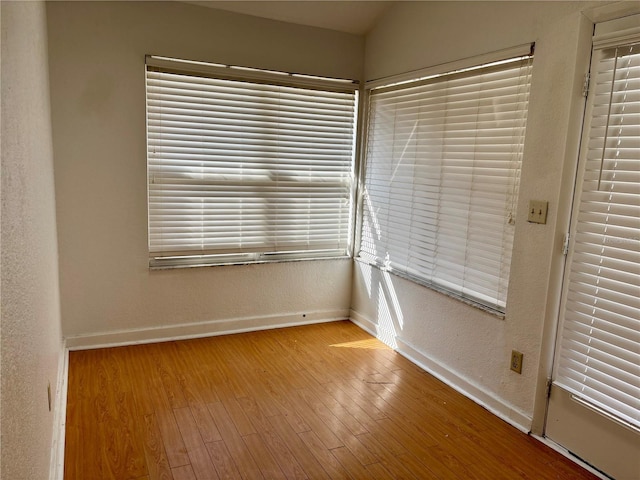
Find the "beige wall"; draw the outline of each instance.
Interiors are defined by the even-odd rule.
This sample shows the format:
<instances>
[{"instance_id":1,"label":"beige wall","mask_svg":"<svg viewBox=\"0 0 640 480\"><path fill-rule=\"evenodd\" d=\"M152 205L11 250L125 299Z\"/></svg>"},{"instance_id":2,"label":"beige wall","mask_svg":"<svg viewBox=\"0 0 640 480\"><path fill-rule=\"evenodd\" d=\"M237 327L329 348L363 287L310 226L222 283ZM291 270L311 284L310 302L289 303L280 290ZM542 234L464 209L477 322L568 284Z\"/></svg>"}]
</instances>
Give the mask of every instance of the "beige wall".
<instances>
[{"instance_id":1,"label":"beige wall","mask_svg":"<svg viewBox=\"0 0 640 480\"><path fill-rule=\"evenodd\" d=\"M582 105L581 79L588 67L591 24L581 13L588 5L584 2L405 2L393 7L366 39L365 79L374 79L458 60L536 41L529 112L518 211L525 212L530 199L550 201L547 225L528 224L523 213L518 214L506 317L502 319L396 277L386 277L366 266L356 264L353 303L354 317L370 329L378 328L389 338L397 335L400 348L501 415L527 430L531 428L535 409L537 430L544 382L549 372L562 259L560 252L569 212L571 184L576 161ZM521 376L508 369L511 349L524 352L524 368Z\"/></svg>"},{"instance_id":2,"label":"beige wall","mask_svg":"<svg viewBox=\"0 0 640 480\"><path fill-rule=\"evenodd\" d=\"M1 364L2 478L24 479L48 477L53 418L47 407L46 384L55 384L59 369L61 332L78 345L142 340L328 319L344 315L352 304L354 319L475 398L523 428L540 428L542 386L550 366L562 260L559 250L568 217L582 103L580 78L587 66L591 23L581 14L587 2L399 2L365 40L360 37L169 2L52 2L43 4L2 2L2 207ZM339 77L373 79L464 58L532 41L537 42L519 209L523 211L530 198L550 201L548 225L532 225L518 217L507 316L503 320L412 283L345 260L188 269L150 272L147 267L145 130L143 56L149 53ZM525 352L522 376L507 369L511 348ZM51 126L55 156L55 203ZM48 73L51 81L51 124L49 109ZM60 289L58 285L57 250L60 256Z\"/></svg>"},{"instance_id":3,"label":"beige wall","mask_svg":"<svg viewBox=\"0 0 640 480\"><path fill-rule=\"evenodd\" d=\"M48 479L54 415L48 411L47 386L49 382L55 396L62 346L60 320L52 148L51 138L45 9L44 4L37 2L1 2L1 163L1 358L0 362L1 392L0 398L1 446L0 478L10 480Z\"/></svg>"},{"instance_id":4,"label":"beige wall","mask_svg":"<svg viewBox=\"0 0 640 480\"><path fill-rule=\"evenodd\" d=\"M360 37L169 2L51 2L47 4L56 180L63 332L73 345L133 341L327 319L345 315L351 303L356 319L369 328L381 327L417 358L502 415L527 428L531 426L535 401L550 365L553 327L561 265L560 245L567 222L581 106L580 78L588 62L589 23L580 12L589 5L583 2L402 2L394 5L365 41ZM533 41L537 42L519 210L524 211L530 198L550 201L548 225L529 225L523 216L518 217L507 316L503 320L396 277L381 277L378 271L342 260L190 269L149 272L147 265L143 56L147 53L324 75L350 77L373 79L473 56ZM511 348L524 352L524 372L520 376L507 369Z\"/></svg>"},{"instance_id":5,"label":"beige wall","mask_svg":"<svg viewBox=\"0 0 640 480\"><path fill-rule=\"evenodd\" d=\"M333 260L257 265L148 271L146 188L144 54L151 54L288 71L359 79L362 75L364 41L362 37L235 14L192 5L170 2L52 2L47 4L60 259L62 320L64 336L93 336L74 344L126 341L263 327L276 324L321 320L348 316L351 294L351 261Z\"/></svg>"}]
</instances>

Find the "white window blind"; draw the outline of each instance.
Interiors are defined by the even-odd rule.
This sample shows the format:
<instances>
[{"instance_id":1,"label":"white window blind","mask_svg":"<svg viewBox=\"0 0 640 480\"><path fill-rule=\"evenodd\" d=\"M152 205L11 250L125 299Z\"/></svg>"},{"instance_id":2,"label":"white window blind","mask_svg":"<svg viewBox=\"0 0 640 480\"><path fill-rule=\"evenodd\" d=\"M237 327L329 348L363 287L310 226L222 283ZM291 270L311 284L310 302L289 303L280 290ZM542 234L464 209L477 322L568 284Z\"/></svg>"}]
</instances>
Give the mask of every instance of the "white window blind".
<instances>
[{"instance_id":1,"label":"white window blind","mask_svg":"<svg viewBox=\"0 0 640 480\"><path fill-rule=\"evenodd\" d=\"M232 73L249 79L229 77L229 68L222 69L224 76L202 72L204 64L163 59L160 67L146 65L147 108L149 246L151 266L163 266L251 261L282 258L309 258L347 255L351 234L356 96L355 85L330 79L306 78L239 68Z\"/></svg>"},{"instance_id":2,"label":"white window blind","mask_svg":"<svg viewBox=\"0 0 640 480\"><path fill-rule=\"evenodd\" d=\"M497 311L504 312L506 300L521 163L526 123L532 55L521 57L452 73L371 90L369 95L368 134L366 145L366 166L359 258L391 271Z\"/></svg>"},{"instance_id":3,"label":"white window blind","mask_svg":"<svg viewBox=\"0 0 640 480\"><path fill-rule=\"evenodd\" d=\"M629 425L640 428L640 42L594 50L593 68L590 93L590 107L585 128L586 141L583 145L583 177L578 191L572 243L568 263L569 273L555 382L578 397Z\"/></svg>"}]
</instances>

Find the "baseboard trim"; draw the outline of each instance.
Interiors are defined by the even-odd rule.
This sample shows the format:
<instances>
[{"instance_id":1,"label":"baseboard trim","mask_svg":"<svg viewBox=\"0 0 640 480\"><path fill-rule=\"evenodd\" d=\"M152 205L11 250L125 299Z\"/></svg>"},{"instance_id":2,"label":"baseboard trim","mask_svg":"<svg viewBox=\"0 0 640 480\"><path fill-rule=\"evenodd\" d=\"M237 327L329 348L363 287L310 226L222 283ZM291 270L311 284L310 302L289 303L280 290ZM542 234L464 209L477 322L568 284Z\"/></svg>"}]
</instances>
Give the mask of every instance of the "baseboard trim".
<instances>
[{"instance_id":1,"label":"baseboard trim","mask_svg":"<svg viewBox=\"0 0 640 480\"><path fill-rule=\"evenodd\" d=\"M136 329L122 330L86 335L71 336L66 338L66 345L69 350L80 350L160 342L249 332L263 330L328 322L349 319L349 310L345 309L254 317L248 317L228 319Z\"/></svg>"},{"instance_id":2,"label":"baseboard trim","mask_svg":"<svg viewBox=\"0 0 640 480\"><path fill-rule=\"evenodd\" d=\"M351 321L388 345L409 360L457 391L524 433L529 434L532 422L531 418L497 397L473 384L413 345L396 336L394 332L383 331L377 324L352 309L350 316Z\"/></svg>"},{"instance_id":3,"label":"baseboard trim","mask_svg":"<svg viewBox=\"0 0 640 480\"><path fill-rule=\"evenodd\" d=\"M66 414L68 383L69 352L63 340L59 361L55 390L53 430L52 437L49 480L63 480L64 474L64 459L66 424Z\"/></svg>"},{"instance_id":4,"label":"baseboard trim","mask_svg":"<svg viewBox=\"0 0 640 480\"><path fill-rule=\"evenodd\" d=\"M69 351L148 343L240 333L262 330L323 323L347 319L380 340L388 344L406 358L457 391L461 393L522 432L530 434L531 418L492 395L475 386L425 354L415 347L389 332L383 332L378 325L354 310L336 310L299 314L259 317L251 317L140 329L135 329L69 337L63 341L62 350L60 356L54 406L54 417L49 480L64 480L64 459L69 358ZM572 454L548 438L532 435L535 438L604 480L609 478Z\"/></svg>"},{"instance_id":5,"label":"baseboard trim","mask_svg":"<svg viewBox=\"0 0 640 480\"><path fill-rule=\"evenodd\" d=\"M143 344L223 335L263 330L324 323L349 319L349 310L345 309L297 314L251 317L213 321L140 329L122 330L97 334L67 337L63 342L59 365L54 406L54 415L49 480L64 480L64 458L66 423L66 412L68 385L69 351L82 350L139 344Z\"/></svg>"},{"instance_id":6,"label":"baseboard trim","mask_svg":"<svg viewBox=\"0 0 640 480\"><path fill-rule=\"evenodd\" d=\"M532 419L500 399L478 387L428 356L412 345L406 342L401 339L397 339L398 343L398 352L445 383L495 415L524 433L528 434L532 423Z\"/></svg>"},{"instance_id":7,"label":"baseboard trim","mask_svg":"<svg viewBox=\"0 0 640 480\"><path fill-rule=\"evenodd\" d=\"M351 310L349 315L350 321L358 326L376 338L380 339L379 330L380 330L378 325L371 321L366 317L357 312L358 311ZM384 340L380 340L386 343ZM394 345L388 345L394 347Z\"/></svg>"}]
</instances>

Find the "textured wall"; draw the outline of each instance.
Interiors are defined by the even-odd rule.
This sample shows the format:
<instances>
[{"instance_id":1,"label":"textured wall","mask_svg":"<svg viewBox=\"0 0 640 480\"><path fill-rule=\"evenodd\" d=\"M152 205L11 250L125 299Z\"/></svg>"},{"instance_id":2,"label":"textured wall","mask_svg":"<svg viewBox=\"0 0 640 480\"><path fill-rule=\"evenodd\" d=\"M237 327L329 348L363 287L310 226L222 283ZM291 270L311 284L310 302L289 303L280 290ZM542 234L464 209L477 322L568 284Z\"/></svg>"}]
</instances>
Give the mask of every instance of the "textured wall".
<instances>
[{"instance_id":1,"label":"textured wall","mask_svg":"<svg viewBox=\"0 0 640 480\"><path fill-rule=\"evenodd\" d=\"M587 6L585 2L404 2L393 7L366 39L365 76L369 80L462 59L535 41L536 45L518 212L525 212L530 199L549 200L548 224L528 224L524 213L517 216L506 319L501 319L405 280L385 276L365 266L356 266L353 309L362 316L381 325L388 325L393 333L443 367L519 414L530 427L536 396L549 364L548 356L543 350L551 348L553 339L542 341L545 322L554 322L557 311L558 266L562 261L560 247L570 208L566 192L571 190L573 170L576 162L580 111L583 101L580 90L580 75L587 71L589 30L580 11ZM509 370L509 359L512 348L524 352L524 368L521 376ZM388 320L395 315L401 322Z\"/></svg>"},{"instance_id":2,"label":"textured wall","mask_svg":"<svg viewBox=\"0 0 640 480\"><path fill-rule=\"evenodd\" d=\"M314 319L335 311L349 312L352 264L343 260L148 271L147 237L144 54L153 54L330 76L360 78L362 74L364 38L352 35L272 21L175 2L51 2L47 3L60 262L61 302L64 336L84 335L130 329L151 329L171 325L266 316L291 315L316 312Z\"/></svg>"},{"instance_id":3,"label":"textured wall","mask_svg":"<svg viewBox=\"0 0 640 480\"><path fill-rule=\"evenodd\" d=\"M1 406L1 478L9 480L31 480L48 478L52 434L53 414L48 411L47 383L51 382L52 389L55 393L61 347L53 168L49 100L45 6L38 2L1 2L1 105L2 173L1 202Z\"/></svg>"}]
</instances>

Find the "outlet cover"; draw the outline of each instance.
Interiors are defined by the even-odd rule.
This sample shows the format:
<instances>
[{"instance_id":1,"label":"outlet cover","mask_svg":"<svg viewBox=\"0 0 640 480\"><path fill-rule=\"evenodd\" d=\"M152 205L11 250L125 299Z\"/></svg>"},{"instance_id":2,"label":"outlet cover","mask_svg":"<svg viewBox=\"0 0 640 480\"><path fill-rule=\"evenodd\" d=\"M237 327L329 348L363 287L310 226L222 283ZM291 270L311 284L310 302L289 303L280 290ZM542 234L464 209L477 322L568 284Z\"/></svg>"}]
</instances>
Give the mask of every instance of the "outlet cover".
<instances>
[{"instance_id":1,"label":"outlet cover","mask_svg":"<svg viewBox=\"0 0 640 480\"><path fill-rule=\"evenodd\" d=\"M528 222L542 224L546 224L548 207L548 201L542 201L530 200L529 204L528 213Z\"/></svg>"},{"instance_id":2,"label":"outlet cover","mask_svg":"<svg viewBox=\"0 0 640 480\"><path fill-rule=\"evenodd\" d=\"M522 371L523 357L523 353L513 350L512 351L511 356L510 369L515 372L521 375Z\"/></svg>"}]
</instances>

